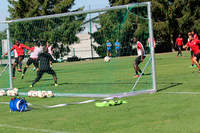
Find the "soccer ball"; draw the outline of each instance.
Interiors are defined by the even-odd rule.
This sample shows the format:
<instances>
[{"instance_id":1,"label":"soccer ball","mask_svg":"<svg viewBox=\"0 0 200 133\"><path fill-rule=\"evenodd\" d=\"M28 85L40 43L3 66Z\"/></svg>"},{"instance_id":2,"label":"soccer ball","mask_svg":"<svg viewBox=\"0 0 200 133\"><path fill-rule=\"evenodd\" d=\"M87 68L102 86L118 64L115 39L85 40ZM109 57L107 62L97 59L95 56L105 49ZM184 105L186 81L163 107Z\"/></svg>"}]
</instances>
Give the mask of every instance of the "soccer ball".
<instances>
[{"instance_id":1,"label":"soccer ball","mask_svg":"<svg viewBox=\"0 0 200 133\"><path fill-rule=\"evenodd\" d=\"M34 91L32 90L28 92L28 96L31 97L36 97L43 98L47 98L45 97L49 98L54 96L54 93L51 91Z\"/></svg>"},{"instance_id":2,"label":"soccer ball","mask_svg":"<svg viewBox=\"0 0 200 133\"><path fill-rule=\"evenodd\" d=\"M47 97L49 98L54 96L54 93L51 91L47 91Z\"/></svg>"},{"instance_id":3,"label":"soccer ball","mask_svg":"<svg viewBox=\"0 0 200 133\"><path fill-rule=\"evenodd\" d=\"M109 62L110 61L110 57L108 56L107 55L104 59L104 62Z\"/></svg>"},{"instance_id":4,"label":"soccer ball","mask_svg":"<svg viewBox=\"0 0 200 133\"><path fill-rule=\"evenodd\" d=\"M46 99L47 95L47 91L42 91L42 94Z\"/></svg>"},{"instance_id":5,"label":"soccer ball","mask_svg":"<svg viewBox=\"0 0 200 133\"><path fill-rule=\"evenodd\" d=\"M28 96L31 97L32 97L33 91L32 90L28 92Z\"/></svg>"},{"instance_id":6,"label":"soccer ball","mask_svg":"<svg viewBox=\"0 0 200 133\"><path fill-rule=\"evenodd\" d=\"M38 95L37 91L32 91L32 97L37 97Z\"/></svg>"},{"instance_id":7,"label":"soccer ball","mask_svg":"<svg viewBox=\"0 0 200 133\"><path fill-rule=\"evenodd\" d=\"M37 91L38 94L36 95L40 98L44 98L45 96L44 92L42 91Z\"/></svg>"},{"instance_id":8,"label":"soccer ball","mask_svg":"<svg viewBox=\"0 0 200 133\"><path fill-rule=\"evenodd\" d=\"M7 96L17 96L18 95L18 91L14 90L8 90L7 92Z\"/></svg>"},{"instance_id":9,"label":"soccer ball","mask_svg":"<svg viewBox=\"0 0 200 133\"><path fill-rule=\"evenodd\" d=\"M14 88L13 91L18 92L18 88Z\"/></svg>"},{"instance_id":10,"label":"soccer ball","mask_svg":"<svg viewBox=\"0 0 200 133\"><path fill-rule=\"evenodd\" d=\"M0 96L5 96L6 94L5 90L1 89L3 90L0 90Z\"/></svg>"}]
</instances>

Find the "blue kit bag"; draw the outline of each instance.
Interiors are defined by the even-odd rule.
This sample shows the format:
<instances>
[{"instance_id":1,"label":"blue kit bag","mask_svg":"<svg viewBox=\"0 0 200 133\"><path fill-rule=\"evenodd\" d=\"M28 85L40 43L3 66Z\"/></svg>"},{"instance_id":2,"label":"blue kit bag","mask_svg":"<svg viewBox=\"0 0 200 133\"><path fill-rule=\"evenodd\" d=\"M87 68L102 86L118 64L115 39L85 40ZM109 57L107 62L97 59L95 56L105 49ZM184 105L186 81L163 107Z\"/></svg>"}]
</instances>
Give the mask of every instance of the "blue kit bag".
<instances>
[{"instance_id":1,"label":"blue kit bag","mask_svg":"<svg viewBox=\"0 0 200 133\"><path fill-rule=\"evenodd\" d=\"M10 111L12 112L16 111L19 112L23 112L27 111L28 107L27 102L25 99L26 98L15 97L11 99L9 103Z\"/></svg>"}]
</instances>

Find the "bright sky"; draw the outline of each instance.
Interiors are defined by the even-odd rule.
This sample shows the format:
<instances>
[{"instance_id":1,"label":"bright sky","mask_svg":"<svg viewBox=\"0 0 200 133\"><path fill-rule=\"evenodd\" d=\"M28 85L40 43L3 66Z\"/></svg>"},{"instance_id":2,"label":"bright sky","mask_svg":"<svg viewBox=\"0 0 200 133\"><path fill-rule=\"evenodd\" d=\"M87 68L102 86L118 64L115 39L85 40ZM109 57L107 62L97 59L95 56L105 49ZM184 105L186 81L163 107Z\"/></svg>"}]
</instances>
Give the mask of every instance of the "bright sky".
<instances>
[{"instance_id":1,"label":"bright sky","mask_svg":"<svg viewBox=\"0 0 200 133\"><path fill-rule=\"evenodd\" d=\"M107 6L109 6L109 2L108 1L110 0L75 0L75 3L74 8L78 8L84 6L85 6L85 10L88 10L89 8L90 5L91 7L91 9L96 9L103 8Z\"/></svg>"},{"instance_id":2,"label":"bright sky","mask_svg":"<svg viewBox=\"0 0 200 133\"><path fill-rule=\"evenodd\" d=\"M88 10L89 8L89 4L92 10L93 9L103 8L107 6L109 6L109 4L108 0L75 0L75 4L73 8L71 9L75 9L80 7L85 6L85 9L83 10ZM5 20L7 16L8 17L9 16L8 9L8 4L7 0L0 0L0 11L1 15L0 16L0 20Z\"/></svg>"},{"instance_id":3,"label":"bright sky","mask_svg":"<svg viewBox=\"0 0 200 133\"><path fill-rule=\"evenodd\" d=\"M0 20L5 20L6 17L9 16L8 9L8 4L7 0L0 0L0 11L1 15L0 16Z\"/></svg>"}]
</instances>

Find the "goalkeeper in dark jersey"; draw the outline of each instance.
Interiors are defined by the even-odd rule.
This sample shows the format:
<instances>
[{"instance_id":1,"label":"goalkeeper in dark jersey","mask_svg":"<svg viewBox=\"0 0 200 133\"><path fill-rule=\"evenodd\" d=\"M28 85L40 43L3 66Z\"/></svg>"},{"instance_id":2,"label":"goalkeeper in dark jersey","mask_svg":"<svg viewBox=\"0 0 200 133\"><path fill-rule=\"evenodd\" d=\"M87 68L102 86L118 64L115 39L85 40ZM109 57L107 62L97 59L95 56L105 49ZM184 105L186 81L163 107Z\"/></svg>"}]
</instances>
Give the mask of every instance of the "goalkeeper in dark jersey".
<instances>
[{"instance_id":1,"label":"goalkeeper in dark jersey","mask_svg":"<svg viewBox=\"0 0 200 133\"><path fill-rule=\"evenodd\" d=\"M30 84L31 89L34 85L34 84L40 80L44 73L47 73L52 75L55 83L55 86L58 86L57 81L57 77L55 72L50 66L50 62L56 62L48 52L48 50L45 46L43 49L43 53L40 53L38 56L38 61L40 62L39 71L37 72L37 76L35 80L33 82L31 86Z\"/></svg>"}]
</instances>

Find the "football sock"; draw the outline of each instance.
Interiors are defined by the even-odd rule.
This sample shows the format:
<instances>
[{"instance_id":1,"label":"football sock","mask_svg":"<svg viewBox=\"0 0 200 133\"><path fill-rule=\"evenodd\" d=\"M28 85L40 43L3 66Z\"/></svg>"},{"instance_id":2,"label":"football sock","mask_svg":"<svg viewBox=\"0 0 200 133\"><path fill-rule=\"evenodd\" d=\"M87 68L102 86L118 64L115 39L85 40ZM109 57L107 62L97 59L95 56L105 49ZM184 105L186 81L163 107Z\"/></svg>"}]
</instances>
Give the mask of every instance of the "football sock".
<instances>
[{"instance_id":1,"label":"football sock","mask_svg":"<svg viewBox=\"0 0 200 133\"><path fill-rule=\"evenodd\" d=\"M142 73L141 69L139 69L139 72Z\"/></svg>"},{"instance_id":2,"label":"football sock","mask_svg":"<svg viewBox=\"0 0 200 133\"><path fill-rule=\"evenodd\" d=\"M13 77L15 77L15 70L17 69L13 68L13 73L12 71Z\"/></svg>"},{"instance_id":3,"label":"football sock","mask_svg":"<svg viewBox=\"0 0 200 133\"><path fill-rule=\"evenodd\" d=\"M24 75L27 69L27 67L24 67L23 73Z\"/></svg>"},{"instance_id":4,"label":"football sock","mask_svg":"<svg viewBox=\"0 0 200 133\"><path fill-rule=\"evenodd\" d=\"M136 71L136 75L138 75L138 71Z\"/></svg>"}]
</instances>

